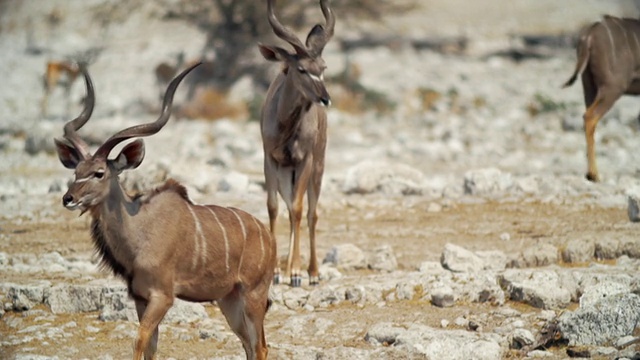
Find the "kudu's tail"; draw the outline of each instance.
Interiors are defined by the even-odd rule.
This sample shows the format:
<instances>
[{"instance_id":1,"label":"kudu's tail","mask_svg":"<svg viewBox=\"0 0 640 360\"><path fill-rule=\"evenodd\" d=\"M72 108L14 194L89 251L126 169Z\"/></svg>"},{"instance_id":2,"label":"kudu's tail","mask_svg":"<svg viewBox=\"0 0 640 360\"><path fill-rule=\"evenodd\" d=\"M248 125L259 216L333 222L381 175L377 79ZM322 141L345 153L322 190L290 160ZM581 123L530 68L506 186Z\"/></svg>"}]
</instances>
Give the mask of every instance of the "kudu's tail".
<instances>
[{"instance_id":1,"label":"kudu's tail","mask_svg":"<svg viewBox=\"0 0 640 360\"><path fill-rule=\"evenodd\" d=\"M577 61L576 66L574 72L570 78L564 83L562 87L565 88L571 86L576 80L578 75L582 73L585 69L588 63L589 57L589 53L591 42L591 34L594 27L600 23L596 22L584 31L582 32L579 40L577 46Z\"/></svg>"}]
</instances>

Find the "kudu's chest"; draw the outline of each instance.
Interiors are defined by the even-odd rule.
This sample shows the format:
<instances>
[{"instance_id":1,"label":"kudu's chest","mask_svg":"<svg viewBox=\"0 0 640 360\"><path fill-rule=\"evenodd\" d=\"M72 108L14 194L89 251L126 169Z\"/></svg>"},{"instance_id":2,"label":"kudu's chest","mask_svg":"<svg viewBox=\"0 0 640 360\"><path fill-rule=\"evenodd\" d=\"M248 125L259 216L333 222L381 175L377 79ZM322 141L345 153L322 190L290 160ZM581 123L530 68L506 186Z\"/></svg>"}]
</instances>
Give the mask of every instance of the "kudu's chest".
<instances>
[{"instance_id":1,"label":"kudu's chest","mask_svg":"<svg viewBox=\"0 0 640 360\"><path fill-rule=\"evenodd\" d=\"M302 161L308 154L313 153L318 143L323 142L326 137L324 133L326 128L320 122L321 120L317 115L316 109L313 107L307 111L300 113L294 118L277 118L271 123L263 124L263 141L266 152L270 154L274 160L282 166L292 166Z\"/></svg>"},{"instance_id":2,"label":"kudu's chest","mask_svg":"<svg viewBox=\"0 0 640 360\"><path fill-rule=\"evenodd\" d=\"M121 277L127 280L131 278L132 274L132 267L133 259L129 251L126 246L126 239L122 238L119 234L110 232L108 228L97 219L93 219L91 234L95 249L100 258L100 263L101 267L112 271L114 275Z\"/></svg>"}]
</instances>

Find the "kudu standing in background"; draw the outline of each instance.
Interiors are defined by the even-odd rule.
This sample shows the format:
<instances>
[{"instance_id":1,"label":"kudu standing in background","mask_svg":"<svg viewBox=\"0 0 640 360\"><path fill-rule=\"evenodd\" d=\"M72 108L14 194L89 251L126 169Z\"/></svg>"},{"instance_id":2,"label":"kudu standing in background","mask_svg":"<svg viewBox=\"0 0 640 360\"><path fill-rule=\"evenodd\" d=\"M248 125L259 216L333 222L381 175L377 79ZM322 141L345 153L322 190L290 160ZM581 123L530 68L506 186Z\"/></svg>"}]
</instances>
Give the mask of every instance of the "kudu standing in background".
<instances>
[{"instance_id":1,"label":"kudu standing in background","mask_svg":"<svg viewBox=\"0 0 640 360\"><path fill-rule=\"evenodd\" d=\"M80 69L78 64L73 61L48 61L46 67L46 71L43 77L44 96L41 103L41 116L48 116L48 105L50 96L58 85L63 86L66 102L66 106L65 111L68 112L71 106L71 88L77 78L80 74Z\"/></svg>"},{"instance_id":2,"label":"kudu standing in background","mask_svg":"<svg viewBox=\"0 0 640 360\"><path fill-rule=\"evenodd\" d=\"M64 125L64 140L55 140L59 158L64 166L75 170L75 178L63 198L63 204L67 209L90 213L92 217L92 237L103 266L126 281L130 296L134 299L140 323L134 350L134 359L152 359L156 351L159 324L173 303L175 297L194 302L216 301L232 329L240 338L248 359L266 359L268 351L263 328L263 323L269 302L268 295L276 261L276 245L267 228L256 218L241 210L211 205L196 205L189 200L185 187L173 180L150 192L131 197L125 193L118 179L120 172L138 167L144 158L144 144L141 138L126 145L114 159L108 159L108 155L116 145L126 140L155 134L166 124L170 116L174 91L192 67L184 71L170 83L164 97L162 114L155 122L131 127L117 133L104 142L92 156L77 132L89 119L95 102L93 86L88 73L82 68L88 92L84 109L80 116Z\"/></svg>"},{"instance_id":3,"label":"kudu standing in background","mask_svg":"<svg viewBox=\"0 0 640 360\"><path fill-rule=\"evenodd\" d=\"M596 182L600 180L596 164L595 153L594 135L597 123L611 108L622 95L640 95L640 21L633 19L623 19L611 16L605 16L603 20L593 24L581 34L577 47L577 64L573 74L563 87L571 86L575 82L577 75L581 73L585 104L587 109L584 115L584 128L587 146L588 170L586 176L588 180Z\"/></svg>"},{"instance_id":4,"label":"kudu standing in background","mask_svg":"<svg viewBox=\"0 0 640 360\"><path fill-rule=\"evenodd\" d=\"M326 1L320 0L320 6L326 21L325 27L317 23L309 33L304 45L292 31L281 25L274 12L274 0L268 0L268 20L275 34L290 44L294 48L295 54L280 47L259 44L260 53L269 61L278 61L284 64L282 70L269 87L261 114L261 130L264 153L264 167L270 228L274 239L278 212L278 192L288 207L290 224L290 242L286 273L292 286L301 286L300 230L303 207L303 199L306 192L308 203L308 221L310 245L310 254L308 271L310 284L317 284L319 279L316 251L316 226L318 218L316 210L322 182L327 134L327 117L325 107L330 104L330 98L323 80L323 73L326 67L325 62L321 57L323 49L334 34L335 18ZM275 282L279 281L279 271L276 270Z\"/></svg>"}]
</instances>

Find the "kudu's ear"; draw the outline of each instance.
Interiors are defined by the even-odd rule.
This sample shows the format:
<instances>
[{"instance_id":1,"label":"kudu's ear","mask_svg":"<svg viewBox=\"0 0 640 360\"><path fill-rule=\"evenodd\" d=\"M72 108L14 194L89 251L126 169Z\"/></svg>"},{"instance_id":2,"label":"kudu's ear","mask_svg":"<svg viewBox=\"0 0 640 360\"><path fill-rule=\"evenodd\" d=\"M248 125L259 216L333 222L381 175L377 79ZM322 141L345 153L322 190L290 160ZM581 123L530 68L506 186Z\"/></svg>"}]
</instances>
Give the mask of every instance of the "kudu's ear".
<instances>
[{"instance_id":1,"label":"kudu's ear","mask_svg":"<svg viewBox=\"0 0 640 360\"><path fill-rule=\"evenodd\" d=\"M259 43L258 45L260 52L265 59L269 61L284 61L295 58L293 54L291 54L281 47L264 45Z\"/></svg>"},{"instance_id":2,"label":"kudu's ear","mask_svg":"<svg viewBox=\"0 0 640 360\"><path fill-rule=\"evenodd\" d=\"M61 162L66 168L71 169L75 169L80 161L82 160L82 156L80 152L74 147L61 140L54 139L55 144L58 155Z\"/></svg>"},{"instance_id":3,"label":"kudu's ear","mask_svg":"<svg viewBox=\"0 0 640 360\"><path fill-rule=\"evenodd\" d=\"M145 152L144 143L142 139L138 139L133 142L126 145L112 162L116 171L120 172L124 170L133 169L137 168L140 165L144 158Z\"/></svg>"},{"instance_id":4,"label":"kudu's ear","mask_svg":"<svg viewBox=\"0 0 640 360\"><path fill-rule=\"evenodd\" d=\"M326 44L325 35L325 31L323 26L317 23L311 30L308 35L305 42L306 47L313 53L320 56Z\"/></svg>"}]
</instances>

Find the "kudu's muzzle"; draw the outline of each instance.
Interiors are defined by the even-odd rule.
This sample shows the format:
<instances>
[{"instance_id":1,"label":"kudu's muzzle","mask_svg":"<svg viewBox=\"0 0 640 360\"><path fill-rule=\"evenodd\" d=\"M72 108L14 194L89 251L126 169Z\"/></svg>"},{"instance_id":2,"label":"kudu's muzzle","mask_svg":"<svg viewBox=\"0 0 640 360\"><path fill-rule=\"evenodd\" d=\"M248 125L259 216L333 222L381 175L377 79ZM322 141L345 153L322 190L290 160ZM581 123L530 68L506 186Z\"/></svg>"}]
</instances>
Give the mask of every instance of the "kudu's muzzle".
<instances>
[{"instance_id":1,"label":"kudu's muzzle","mask_svg":"<svg viewBox=\"0 0 640 360\"><path fill-rule=\"evenodd\" d=\"M323 83L320 90L320 95L318 99L318 102L322 105L326 107L330 106L331 104L331 100L330 96Z\"/></svg>"}]
</instances>

